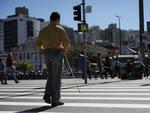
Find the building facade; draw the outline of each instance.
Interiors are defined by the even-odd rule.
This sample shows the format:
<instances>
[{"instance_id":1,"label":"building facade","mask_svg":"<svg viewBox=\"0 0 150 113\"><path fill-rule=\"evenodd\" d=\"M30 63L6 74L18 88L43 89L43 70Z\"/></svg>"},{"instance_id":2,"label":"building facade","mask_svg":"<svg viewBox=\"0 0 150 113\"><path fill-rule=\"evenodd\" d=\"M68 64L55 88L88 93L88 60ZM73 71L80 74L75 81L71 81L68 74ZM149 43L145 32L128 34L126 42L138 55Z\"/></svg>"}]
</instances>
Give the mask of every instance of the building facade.
<instances>
[{"instance_id":1,"label":"building facade","mask_svg":"<svg viewBox=\"0 0 150 113\"><path fill-rule=\"evenodd\" d=\"M25 41L26 42L22 44L17 47L13 48L11 52L12 52L13 56L14 59L16 63L20 62L21 61L25 61L33 65L33 71L39 71L37 70L43 71L44 61L43 55L37 50L36 45L36 38L31 37L29 38Z\"/></svg>"},{"instance_id":2,"label":"building facade","mask_svg":"<svg viewBox=\"0 0 150 113\"><path fill-rule=\"evenodd\" d=\"M147 33L150 34L150 21L148 21L147 24Z\"/></svg>"},{"instance_id":3,"label":"building facade","mask_svg":"<svg viewBox=\"0 0 150 113\"><path fill-rule=\"evenodd\" d=\"M27 9L24 7L20 7L16 8L16 14L14 15L9 16L5 19L3 19L4 25L4 51L7 52L11 51L12 48L15 47L19 46L20 44L24 43L25 40L29 37L37 37L40 30L40 20L36 19L38 18L29 17L28 13L28 9Z\"/></svg>"},{"instance_id":4,"label":"building facade","mask_svg":"<svg viewBox=\"0 0 150 113\"><path fill-rule=\"evenodd\" d=\"M3 47L4 43L3 41L4 39L3 28L3 21L4 20L0 19L0 53L4 52L3 51Z\"/></svg>"},{"instance_id":5,"label":"building facade","mask_svg":"<svg viewBox=\"0 0 150 113\"><path fill-rule=\"evenodd\" d=\"M105 36L104 41L108 41L108 42L112 43L112 45L116 46L114 47L119 47L120 42L119 38L120 40L119 33L119 29L117 29L117 24L109 24L107 29L105 29Z\"/></svg>"},{"instance_id":6,"label":"building facade","mask_svg":"<svg viewBox=\"0 0 150 113\"><path fill-rule=\"evenodd\" d=\"M94 26L90 27L89 31L89 35L88 42L95 42L96 40L100 40L101 38L100 39L101 34L100 36L100 30L99 26Z\"/></svg>"}]
</instances>

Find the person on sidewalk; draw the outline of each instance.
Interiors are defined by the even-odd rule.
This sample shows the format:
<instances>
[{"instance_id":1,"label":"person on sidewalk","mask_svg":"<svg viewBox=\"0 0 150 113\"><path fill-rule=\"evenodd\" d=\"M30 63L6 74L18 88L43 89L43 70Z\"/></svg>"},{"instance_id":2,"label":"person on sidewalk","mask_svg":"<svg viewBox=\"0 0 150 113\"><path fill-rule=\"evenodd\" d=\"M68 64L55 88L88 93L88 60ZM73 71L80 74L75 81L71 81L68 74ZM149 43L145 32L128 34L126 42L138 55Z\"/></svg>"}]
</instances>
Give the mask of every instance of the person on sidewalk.
<instances>
[{"instance_id":1,"label":"person on sidewalk","mask_svg":"<svg viewBox=\"0 0 150 113\"><path fill-rule=\"evenodd\" d=\"M60 21L60 14L57 12L52 12L52 14L50 16L50 24L41 30L37 39L37 46L38 50L43 52L45 60L48 73L48 76L46 84L45 91L43 98L45 102L51 104L54 108L54 106L63 105L64 103L60 101L61 96L60 92L61 86L62 66L63 54L67 54L70 44L70 42L68 38L68 36L64 28L59 25Z\"/></svg>"},{"instance_id":2,"label":"person on sidewalk","mask_svg":"<svg viewBox=\"0 0 150 113\"><path fill-rule=\"evenodd\" d=\"M115 78L115 76L119 78L120 80L120 75L121 67L121 63L118 58L117 56L114 60L113 58L112 64L112 68L114 76Z\"/></svg>"},{"instance_id":3,"label":"person on sidewalk","mask_svg":"<svg viewBox=\"0 0 150 113\"><path fill-rule=\"evenodd\" d=\"M77 58L78 70L81 70L82 72L82 79L85 79L85 58L84 51L82 51L78 54ZM86 75L87 73L90 80L91 78L91 74L90 65L90 61L87 57L86 62Z\"/></svg>"},{"instance_id":4,"label":"person on sidewalk","mask_svg":"<svg viewBox=\"0 0 150 113\"><path fill-rule=\"evenodd\" d=\"M97 53L97 64L99 72L97 73L99 74L101 79L103 79L102 69L103 67L101 54L99 53Z\"/></svg>"},{"instance_id":5,"label":"person on sidewalk","mask_svg":"<svg viewBox=\"0 0 150 113\"><path fill-rule=\"evenodd\" d=\"M0 76L1 84L4 84L4 71L5 67L3 62L1 57L0 60Z\"/></svg>"},{"instance_id":6,"label":"person on sidewalk","mask_svg":"<svg viewBox=\"0 0 150 113\"><path fill-rule=\"evenodd\" d=\"M114 78L113 74L112 76L111 65L111 59L107 56L105 59L104 65L105 75L105 79L109 78L107 76L107 74L109 74L111 78Z\"/></svg>"},{"instance_id":7,"label":"person on sidewalk","mask_svg":"<svg viewBox=\"0 0 150 113\"><path fill-rule=\"evenodd\" d=\"M16 76L16 68L13 62L12 54L8 54L7 58L6 59L6 70L4 80L4 84L8 84L7 81L9 75L11 75L14 80L16 84L19 83L19 82Z\"/></svg>"}]
</instances>

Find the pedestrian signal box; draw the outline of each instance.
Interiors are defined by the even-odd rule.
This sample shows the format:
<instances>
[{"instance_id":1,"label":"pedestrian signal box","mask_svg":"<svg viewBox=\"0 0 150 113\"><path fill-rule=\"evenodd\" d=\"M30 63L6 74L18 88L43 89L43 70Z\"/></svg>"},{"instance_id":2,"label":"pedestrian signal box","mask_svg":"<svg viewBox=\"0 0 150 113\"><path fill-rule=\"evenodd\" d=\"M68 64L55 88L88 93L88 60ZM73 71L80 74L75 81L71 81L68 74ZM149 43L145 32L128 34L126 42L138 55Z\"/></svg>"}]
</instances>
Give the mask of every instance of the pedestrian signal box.
<instances>
[{"instance_id":1,"label":"pedestrian signal box","mask_svg":"<svg viewBox=\"0 0 150 113\"><path fill-rule=\"evenodd\" d=\"M78 23L78 31L81 32L88 31L88 24L86 23Z\"/></svg>"}]
</instances>

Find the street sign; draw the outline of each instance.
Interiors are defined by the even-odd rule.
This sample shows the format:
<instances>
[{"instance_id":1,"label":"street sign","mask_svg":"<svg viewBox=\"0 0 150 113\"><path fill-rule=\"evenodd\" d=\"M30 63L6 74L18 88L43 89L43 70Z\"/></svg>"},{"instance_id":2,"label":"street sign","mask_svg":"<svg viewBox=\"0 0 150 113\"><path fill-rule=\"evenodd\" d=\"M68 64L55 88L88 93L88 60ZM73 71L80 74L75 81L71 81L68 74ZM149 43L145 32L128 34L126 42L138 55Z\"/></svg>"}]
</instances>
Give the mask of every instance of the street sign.
<instances>
[{"instance_id":1,"label":"street sign","mask_svg":"<svg viewBox=\"0 0 150 113\"><path fill-rule=\"evenodd\" d=\"M83 24L85 23L78 23L78 30L79 32L88 31L88 24L87 23Z\"/></svg>"},{"instance_id":2,"label":"street sign","mask_svg":"<svg viewBox=\"0 0 150 113\"><path fill-rule=\"evenodd\" d=\"M86 11L85 9L86 13L91 13L92 11L92 6L86 6Z\"/></svg>"}]
</instances>

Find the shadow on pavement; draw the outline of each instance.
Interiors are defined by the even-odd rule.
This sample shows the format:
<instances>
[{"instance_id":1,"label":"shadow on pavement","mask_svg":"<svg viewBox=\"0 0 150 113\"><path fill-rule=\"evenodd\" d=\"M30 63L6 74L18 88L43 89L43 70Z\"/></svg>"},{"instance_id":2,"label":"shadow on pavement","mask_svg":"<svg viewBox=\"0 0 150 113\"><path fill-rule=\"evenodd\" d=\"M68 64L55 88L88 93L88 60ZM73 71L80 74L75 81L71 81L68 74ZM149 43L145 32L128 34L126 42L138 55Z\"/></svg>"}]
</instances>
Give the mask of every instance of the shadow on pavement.
<instances>
[{"instance_id":1,"label":"shadow on pavement","mask_svg":"<svg viewBox=\"0 0 150 113\"><path fill-rule=\"evenodd\" d=\"M115 81L109 81L98 83L87 83L89 84L80 83L76 84L79 86L77 87L81 87L93 85L105 84L114 83L120 82L124 82L126 80L119 80ZM66 84L69 85L75 85L73 86L69 86L61 89L70 89L76 87L76 86L75 82L74 84Z\"/></svg>"},{"instance_id":2,"label":"shadow on pavement","mask_svg":"<svg viewBox=\"0 0 150 113\"><path fill-rule=\"evenodd\" d=\"M28 113L26 112L33 113L37 113L50 109L54 108L51 106L46 105L48 106L43 106L31 109L22 111L14 112L17 113Z\"/></svg>"},{"instance_id":3,"label":"shadow on pavement","mask_svg":"<svg viewBox=\"0 0 150 113\"><path fill-rule=\"evenodd\" d=\"M19 94L13 95L9 95L5 97L0 98L0 100L3 99L7 99L13 97L26 96L30 95L34 95L38 93L44 93L44 91L37 91L35 90L42 89L46 89L43 87L37 87L39 88L34 88L27 91L16 91L16 93L21 93ZM8 92L13 93L11 91L6 91L4 92ZM20 94L22 93L28 93L26 94Z\"/></svg>"},{"instance_id":4,"label":"shadow on pavement","mask_svg":"<svg viewBox=\"0 0 150 113\"><path fill-rule=\"evenodd\" d=\"M142 86L150 86L150 84L141 84L143 85L139 85Z\"/></svg>"}]
</instances>

